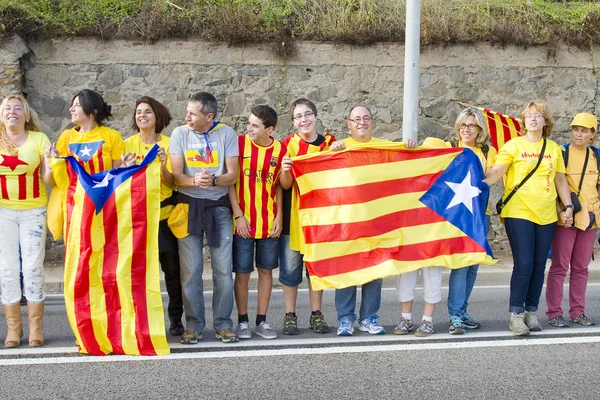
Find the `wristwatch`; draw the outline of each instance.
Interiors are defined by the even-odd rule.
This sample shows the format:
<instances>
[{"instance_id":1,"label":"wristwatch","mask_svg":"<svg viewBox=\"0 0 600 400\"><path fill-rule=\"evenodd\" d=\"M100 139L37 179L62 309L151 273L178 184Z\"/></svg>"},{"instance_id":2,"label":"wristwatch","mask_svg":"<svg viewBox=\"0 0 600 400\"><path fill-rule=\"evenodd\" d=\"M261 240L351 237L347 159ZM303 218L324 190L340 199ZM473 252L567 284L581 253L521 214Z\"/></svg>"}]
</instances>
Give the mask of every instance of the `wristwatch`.
<instances>
[{"instance_id":1,"label":"wristwatch","mask_svg":"<svg viewBox=\"0 0 600 400\"><path fill-rule=\"evenodd\" d=\"M570 205L566 205L565 208L566 209L574 209L574 205L572 204L568 204Z\"/></svg>"},{"instance_id":2,"label":"wristwatch","mask_svg":"<svg viewBox=\"0 0 600 400\"><path fill-rule=\"evenodd\" d=\"M217 181L218 177L217 176L213 176L212 181L212 186L217 186ZM572 205L571 206L572 208Z\"/></svg>"}]
</instances>

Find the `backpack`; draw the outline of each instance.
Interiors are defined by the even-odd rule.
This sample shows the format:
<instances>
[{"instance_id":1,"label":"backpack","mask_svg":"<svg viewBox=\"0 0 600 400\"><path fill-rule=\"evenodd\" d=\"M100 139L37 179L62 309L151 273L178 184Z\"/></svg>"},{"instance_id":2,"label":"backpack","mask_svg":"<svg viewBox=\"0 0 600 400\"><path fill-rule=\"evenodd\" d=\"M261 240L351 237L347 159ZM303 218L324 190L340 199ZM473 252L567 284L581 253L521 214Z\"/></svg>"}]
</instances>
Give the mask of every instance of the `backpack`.
<instances>
[{"instance_id":1,"label":"backpack","mask_svg":"<svg viewBox=\"0 0 600 400\"><path fill-rule=\"evenodd\" d=\"M565 170L568 164L569 152L569 144L566 144L562 146L564 165L565 163ZM591 148L594 153L595 157L596 157L598 170L600 173L600 149L596 147L590 145L589 147Z\"/></svg>"}]
</instances>

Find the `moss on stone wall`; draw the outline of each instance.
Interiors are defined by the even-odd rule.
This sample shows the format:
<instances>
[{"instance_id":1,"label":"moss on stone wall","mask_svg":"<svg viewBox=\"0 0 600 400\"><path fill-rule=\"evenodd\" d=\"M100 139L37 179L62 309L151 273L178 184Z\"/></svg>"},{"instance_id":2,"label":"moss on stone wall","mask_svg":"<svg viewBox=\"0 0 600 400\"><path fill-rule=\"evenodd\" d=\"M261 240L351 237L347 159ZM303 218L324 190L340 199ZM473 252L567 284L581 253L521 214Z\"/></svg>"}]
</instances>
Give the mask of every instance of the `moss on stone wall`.
<instances>
[{"instance_id":1,"label":"moss on stone wall","mask_svg":"<svg viewBox=\"0 0 600 400\"><path fill-rule=\"evenodd\" d=\"M400 42L404 40L406 2L397 0L1 0L0 5L0 37L16 33L25 38L51 38L65 36L91 36L105 39L118 38L153 40L168 38L196 38L236 44L270 41L277 44L278 50L284 53L292 52L294 39L331 41L345 43L365 44L383 41ZM584 46L600 43L600 4L593 1L495 0L422 0L422 45L428 45L488 41L500 44L534 45L563 43Z\"/></svg>"}]
</instances>

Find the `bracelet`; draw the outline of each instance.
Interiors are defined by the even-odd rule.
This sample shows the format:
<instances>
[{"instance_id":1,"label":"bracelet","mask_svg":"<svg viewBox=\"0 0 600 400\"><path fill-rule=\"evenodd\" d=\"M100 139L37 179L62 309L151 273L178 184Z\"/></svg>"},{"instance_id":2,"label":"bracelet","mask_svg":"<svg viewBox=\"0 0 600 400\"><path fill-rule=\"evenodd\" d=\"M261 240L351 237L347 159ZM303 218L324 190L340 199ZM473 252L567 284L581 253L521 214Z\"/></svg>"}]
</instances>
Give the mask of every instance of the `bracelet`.
<instances>
[{"instance_id":1,"label":"bracelet","mask_svg":"<svg viewBox=\"0 0 600 400\"><path fill-rule=\"evenodd\" d=\"M572 204L568 204L570 205L566 205L565 208L566 209L574 209L574 205Z\"/></svg>"},{"instance_id":2,"label":"bracelet","mask_svg":"<svg viewBox=\"0 0 600 400\"><path fill-rule=\"evenodd\" d=\"M234 220L237 220L245 215L242 215L244 214L237 216L234 217Z\"/></svg>"}]
</instances>

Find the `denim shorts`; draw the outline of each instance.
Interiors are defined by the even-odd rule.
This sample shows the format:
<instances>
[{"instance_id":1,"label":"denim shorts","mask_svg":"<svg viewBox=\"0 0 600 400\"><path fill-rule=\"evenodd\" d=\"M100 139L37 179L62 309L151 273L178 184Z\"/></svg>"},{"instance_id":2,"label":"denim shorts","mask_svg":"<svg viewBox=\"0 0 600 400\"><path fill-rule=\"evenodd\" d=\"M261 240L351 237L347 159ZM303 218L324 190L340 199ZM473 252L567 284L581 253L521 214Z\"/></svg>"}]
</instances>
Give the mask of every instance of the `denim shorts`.
<instances>
[{"instance_id":1,"label":"denim shorts","mask_svg":"<svg viewBox=\"0 0 600 400\"><path fill-rule=\"evenodd\" d=\"M304 267L303 256L299 251L291 250L290 247L290 235L281 235L280 239L279 256L280 265L279 280L282 284L291 287L299 286L302 281L302 274ZM307 270L306 277L309 277Z\"/></svg>"},{"instance_id":2,"label":"denim shorts","mask_svg":"<svg viewBox=\"0 0 600 400\"><path fill-rule=\"evenodd\" d=\"M234 235L233 240L233 272L238 273L251 273L254 269L254 261L256 261L257 268L272 270L278 268L278 259L279 243L278 238L269 238L259 239L249 238L247 239L240 236Z\"/></svg>"}]
</instances>

